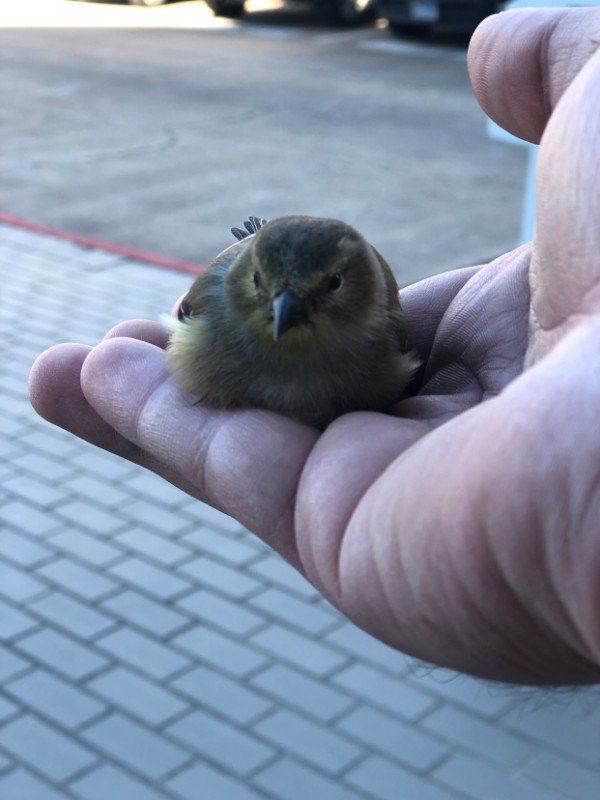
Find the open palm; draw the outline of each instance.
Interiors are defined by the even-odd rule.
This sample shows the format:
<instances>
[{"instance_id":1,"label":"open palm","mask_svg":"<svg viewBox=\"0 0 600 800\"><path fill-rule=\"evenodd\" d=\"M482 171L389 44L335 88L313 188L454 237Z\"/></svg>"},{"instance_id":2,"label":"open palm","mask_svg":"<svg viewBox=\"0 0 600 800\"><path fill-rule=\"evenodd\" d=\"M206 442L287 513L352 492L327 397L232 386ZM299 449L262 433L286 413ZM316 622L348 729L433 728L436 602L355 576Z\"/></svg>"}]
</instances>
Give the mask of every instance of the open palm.
<instances>
[{"instance_id":1,"label":"open palm","mask_svg":"<svg viewBox=\"0 0 600 800\"><path fill-rule=\"evenodd\" d=\"M469 58L475 91L488 113L513 132L536 141L544 130L538 180L538 216L536 241L487 265L440 275L404 290L403 303L411 319L415 346L427 362L419 394L400 403L392 416L361 411L338 418L323 434L268 411L223 412L192 405L168 374L164 360L165 331L153 322L122 322L97 348L62 344L40 356L31 374L31 397L40 415L88 440L141 464L239 519L300 569L338 608L370 633L419 658L494 679L546 683L592 682L600 677L600 223L600 56L592 56L600 15L597 11L527 11L490 18L474 37Z\"/></svg>"}]
</instances>

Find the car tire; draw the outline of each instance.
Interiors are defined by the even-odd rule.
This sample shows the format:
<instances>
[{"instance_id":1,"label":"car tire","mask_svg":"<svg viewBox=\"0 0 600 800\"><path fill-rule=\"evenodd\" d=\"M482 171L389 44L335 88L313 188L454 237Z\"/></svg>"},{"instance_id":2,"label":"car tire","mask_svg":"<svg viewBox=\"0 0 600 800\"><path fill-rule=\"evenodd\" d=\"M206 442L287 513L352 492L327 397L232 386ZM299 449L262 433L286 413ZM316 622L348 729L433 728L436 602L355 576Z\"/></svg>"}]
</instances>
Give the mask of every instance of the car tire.
<instances>
[{"instance_id":1,"label":"car tire","mask_svg":"<svg viewBox=\"0 0 600 800\"><path fill-rule=\"evenodd\" d=\"M217 16L232 18L238 18L242 16L244 11L244 0L206 0L207 5L213 12Z\"/></svg>"},{"instance_id":2,"label":"car tire","mask_svg":"<svg viewBox=\"0 0 600 800\"><path fill-rule=\"evenodd\" d=\"M374 0L321 0L317 0L317 10L323 20L329 24L344 25L356 25L374 18L375 4Z\"/></svg>"},{"instance_id":3,"label":"car tire","mask_svg":"<svg viewBox=\"0 0 600 800\"><path fill-rule=\"evenodd\" d=\"M166 4L170 0L127 0L128 4L138 6L153 7Z\"/></svg>"}]
</instances>

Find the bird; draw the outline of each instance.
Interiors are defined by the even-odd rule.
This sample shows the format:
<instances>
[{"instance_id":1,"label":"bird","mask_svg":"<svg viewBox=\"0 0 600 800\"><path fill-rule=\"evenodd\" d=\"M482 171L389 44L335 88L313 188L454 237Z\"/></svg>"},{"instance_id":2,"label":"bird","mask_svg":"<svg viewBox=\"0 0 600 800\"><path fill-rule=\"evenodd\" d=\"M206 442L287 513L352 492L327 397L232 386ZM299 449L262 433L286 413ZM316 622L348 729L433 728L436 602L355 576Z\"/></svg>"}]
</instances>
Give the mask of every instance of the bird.
<instances>
[{"instance_id":1,"label":"bird","mask_svg":"<svg viewBox=\"0 0 600 800\"><path fill-rule=\"evenodd\" d=\"M243 227L230 229L237 241L222 251L195 281L180 303L176 319L171 316L169 341L166 350L168 367L181 387L197 398L196 402L220 409L260 408L274 411L322 430L342 414L357 410L388 411L402 396L420 362L416 353L408 347L408 320L401 306L397 282L388 263L356 229L337 219L296 215L269 220L250 215Z\"/></svg>"}]
</instances>

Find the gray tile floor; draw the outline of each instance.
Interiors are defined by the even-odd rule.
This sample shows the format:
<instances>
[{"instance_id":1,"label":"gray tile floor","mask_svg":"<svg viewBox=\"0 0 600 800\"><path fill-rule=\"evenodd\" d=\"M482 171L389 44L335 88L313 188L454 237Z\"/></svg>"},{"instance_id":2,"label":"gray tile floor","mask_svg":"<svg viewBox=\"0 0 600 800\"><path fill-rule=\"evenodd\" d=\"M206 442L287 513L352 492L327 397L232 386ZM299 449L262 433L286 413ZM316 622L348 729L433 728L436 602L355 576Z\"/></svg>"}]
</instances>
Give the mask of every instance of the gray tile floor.
<instances>
[{"instance_id":1,"label":"gray tile floor","mask_svg":"<svg viewBox=\"0 0 600 800\"><path fill-rule=\"evenodd\" d=\"M2 434L0 438L0 796L3 800L158 800L342 799L417 800L513 800L594 799L600 796L600 691L545 693L497 687L414 663L354 628L306 582L237 523L126 462L113 458L36 418L26 398L26 379L31 362L46 345L71 340L93 343L112 325L127 317L158 317L188 285L191 278L7 227L0 227L0 399Z\"/></svg>"}]
</instances>

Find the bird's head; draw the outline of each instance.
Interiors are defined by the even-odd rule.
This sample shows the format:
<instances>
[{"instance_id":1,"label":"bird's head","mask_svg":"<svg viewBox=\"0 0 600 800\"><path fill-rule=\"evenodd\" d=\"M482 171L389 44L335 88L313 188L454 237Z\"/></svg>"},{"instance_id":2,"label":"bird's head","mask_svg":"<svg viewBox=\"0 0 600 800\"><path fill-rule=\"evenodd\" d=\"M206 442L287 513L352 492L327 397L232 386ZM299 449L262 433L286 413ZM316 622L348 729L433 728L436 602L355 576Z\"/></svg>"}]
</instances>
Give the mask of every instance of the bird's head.
<instances>
[{"instance_id":1,"label":"bird's head","mask_svg":"<svg viewBox=\"0 0 600 800\"><path fill-rule=\"evenodd\" d=\"M259 230L231 267L227 279L227 289L233 309L241 316L265 345L284 351L320 352L340 345L346 345L351 331L360 329L374 304L380 282L376 257L373 250L358 232L346 224L332 219L296 216L277 218Z\"/></svg>"}]
</instances>

